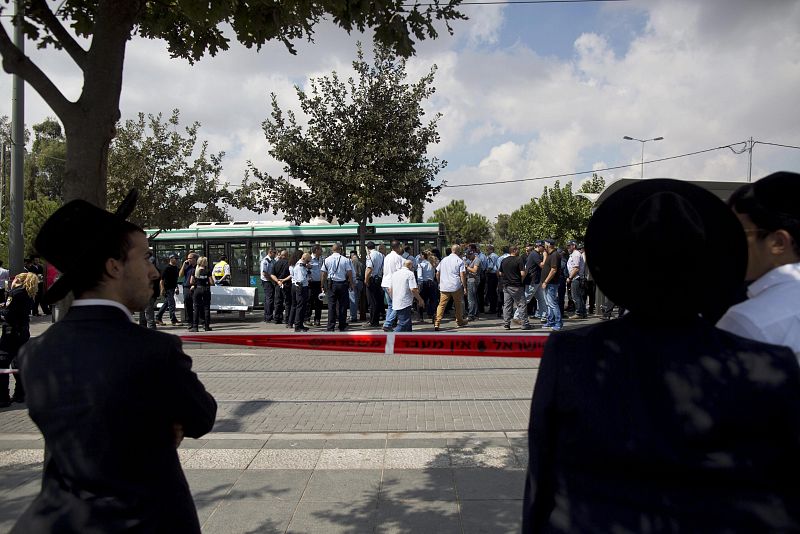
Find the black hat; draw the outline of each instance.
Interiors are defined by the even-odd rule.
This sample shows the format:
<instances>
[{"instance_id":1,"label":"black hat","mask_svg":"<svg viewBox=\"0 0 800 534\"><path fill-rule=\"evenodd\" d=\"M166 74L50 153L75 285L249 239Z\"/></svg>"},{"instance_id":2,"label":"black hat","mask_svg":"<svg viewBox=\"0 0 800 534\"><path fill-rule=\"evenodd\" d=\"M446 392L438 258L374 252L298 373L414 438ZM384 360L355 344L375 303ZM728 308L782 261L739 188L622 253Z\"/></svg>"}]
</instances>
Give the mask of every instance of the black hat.
<instances>
[{"instance_id":1,"label":"black hat","mask_svg":"<svg viewBox=\"0 0 800 534\"><path fill-rule=\"evenodd\" d=\"M369 241L366 243L366 247L371 249L375 247L375 245L373 241Z\"/></svg>"},{"instance_id":2,"label":"black hat","mask_svg":"<svg viewBox=\"0 0 800 534\"><path fill-rule=\"evenodd\" d=\"M711 314L730 301L743 282L747 263L747 246L742 226L731 210L714 194L690 182L666 179L653 179L634 183L620 189L599 206L589 221L586 238L586 250L588 266L597 285L611 301L633 312L656 315L664 311L663 302L681 302L680 306L670 309L669 313L693 314ZM631 269L625 263L630 260L620 250L619 243L637 251L646 247L645 264L637 269L637 280L631 277ZM693 265L682 262L680 258L697 257L700 253L718 266L710 278Z\"/></svg>"},{"instance_id":3,"label":"black hat","mask_svg":"<svg viewBox=\"0 0 800 534\"><path fill-rule=\"evenodd\" d=\"M45 221L35 239L34 246L41 255L62 274L45 294L42 299L47 303L53 303L65 297L73 288L71 281L76 274L86 267L87 262L101 261L98 243L106 243L116 235L139 227L125 220L133 212L138 196L138 191L132 188L114 214L83 200L78 199L69 202L57 210Z\"/></svg>"},{"instance_id":4,"label":"black hat","mask_svg":"<svg viewBox=\"0 0 800 534\"><path fill-rule=\"evenodd\" d=\"M575 240L571 240L566 243L567 246L572 245L577 246L577 242Z\"/></svg>"},{"instance_id":5,"label":"black hat","mask_svg":"<svg viewBox=\"0 0 800 534\"><path fill-rule=\"evenodd\" d=\"M555 240L550 239L547 239L543 240L543 243L548 245L555 246L556 243Z\"/></svg>"},{"instance_id":6,"label":"black hat","mask_svg":"<svg viewBox=\"0 0 800 534\"><path fill-rule=\"evenodd\" d=\"M545 244L543 240L536 240L534 244L534 245L538 247L539 246L544 246L544 244Z\"/></svg>"}]
</instances>

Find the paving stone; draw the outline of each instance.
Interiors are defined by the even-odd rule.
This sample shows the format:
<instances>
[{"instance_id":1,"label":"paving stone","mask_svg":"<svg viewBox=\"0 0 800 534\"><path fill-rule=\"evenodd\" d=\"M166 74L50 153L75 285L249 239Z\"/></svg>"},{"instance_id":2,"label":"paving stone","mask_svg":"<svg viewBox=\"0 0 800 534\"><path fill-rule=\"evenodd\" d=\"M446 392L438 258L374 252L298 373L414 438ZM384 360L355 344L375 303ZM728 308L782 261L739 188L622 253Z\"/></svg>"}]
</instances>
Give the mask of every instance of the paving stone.
<instances>
[{"instance_id":1,"label":"paving stone","mask_svg":"<svg viewBox=\"0 0 800 534\"><path fill-rule=\"evenodd\" d=\"M300 499L312 474L312 470L288 469L275 469L273 470L251 471L244 471L226 496L229 501L245 499L252 500L292 502L297 503Z\"/></svg>"},{"instance_id":2,"label":"paving stone","mask_svg":"<svg viewBox=\"0 0 800 534\"><path fill-rule=\"evenodd\" d=\"M182 449L196 449L203 448L208 440L202 439L197 439L187 438L181 442L179 451Z\"/></svg>"},{"instance_id":3,"label":"paving stone","mask_svg":"<svg viewBox=\"0 0 800 534\"><path fill-rule=\"evenodd\" d=\"M194 449L194 451L183 463L185 469L245 469L255 457L259 450L252 449Z\"/></svg>"},{"instance_id":4,"label":"paving stone","mask_svg":"<svg viewBox=\"0 0 800 534\"><path fill-rule=\"evenodd\" d=\"M407 438L398 438L396 439L389 439L387 442L387 448L442 448L447 446L447 438L419 438L415 439Z\"/></svg>"},{"instance_id":5,"label":"paving stone","mask_svg":"<svg viewBox=\"0 0 800 534\"><path fill-rule=\"evenodd\" d=\"M43 449L14 449L12 450L0 450L0 468L7 469L32 469L41 468L43 463L44 453Z\"/></svg>"},{"instance_id":6,"label":"paving stone","mask_svg":"<svg viewBox=\"0 0 800 534\"><path fill-rule=\"evenodd\" d=\"M376 469L372 470L314 470L301 501L350 503L377 500L381 478L381 470Z\"/></svg>"},{"instance_id":7,"label":"paving stone","mask_svg":"<svg viewBox=\"0 0 800 534\"><path fill-rule=\"evenodd\" d=\"M453 469L457 494L460 501L473 500L498 500L523 499L526 472L519 470L471 469L466 469Z\"/></svg>"},{"instance_id":8,"label":"paving stone","mask_svg":"<svg viewBox=\"0 0 800 534\"><path fill-rule=\"evenodd\" d=\"M484 448L450 448L451 463L455 467L477 467L501 469L522 469L510 447L486 447Z\"/></svg>"},{"instance_id":9,"label":"paving stone","mask_svg":"<svg viewBox=\"0 0 800 534\"><path fill-rule=\"evenodd\" d=\"M317 466L322 450L320 449L300 449L296 450L278 449L261 449L251 463L248 469L253 470L276 469L313 469Z\"/></svg>"},{"instance_id":10,"label":"paving stone","mask_svg":"<svg viewBox=\"0 0 800 534\"><path fill-rule=\"evenodd\" d=\"M444 501L455 500L454 480L452 471L448 469L405 469L401 470L384 470L381 486L381 500L397 500L401 501L409 500Z\"/></svg>"},{"instance_id":11,"label":"paving stone","mask_svg":"<svg viewBox=\"0 0 800 534\"><path fill-rule=\"evenodd\" d=\"M522 505L522 500L496 500L494 501L471 501L461 502L460 507L463 534L517 534L521 531Z\"/></svg>"},{"instance_id":12,"label":"paving stone","mask_svg":"<svg viewBox=\"0 0 800 534\"><path fill-rule=\"evenodd\" d=\"M382 449L386 447L386 438L382 439L330 439L326 441L325 446L326 449Z\"/></svg>"},{"instance_id":13,"label":"paving stone","mask_svg":"<svg viewBox=\"0 0 800 534\"><path fill-rule=\"evenodd\" d=\"M0 440L0 450L27 449L44 449L44 440L39 439L37 440Z\"/></svg>"},{"instance_id":14,"label":"paving stone","mask_svg":"<svg viewBox=\"0 0 800 534\"><path fill-rule=\"evenodd\" d=\"M458 506L455 501L405 500L382 500L378 505L376 532L390 534L461 534L461 529Z\"/></svg>"},{"instance_id":15,"label":"paving stone","mask_svg":"<svg viewBox=\"0 0 800 534\"><path fill-rule=\"evenodd\" d=\"M224 497L243 473L239 470L186 470L185 475L188 482L192 495L195 500L218 500Z\"/></svg>"},{"instance_id":16,"label":"paving stone","mask_svg":"<svg viewBox=\"0 0 800 534\"><path fill-rule=\"evenodd\" d=\"M261 449L267 441L265 440L249 439L225 440L215 439L206 440L205 449L229 449L233 448L238 449Z\"/></svg>"},{"instance_id":17,"label":"paving stone","mask_svg":"<svg viewBox=\"0 0 800 534\"><path fill-rule=\"evenodd\" d=\"M447 448L397 448L395 449L386 449L386 455L384 463L384 469L413 469L436 468L450 468L450 456Z\"/></svg>"},{"instance_id":18,"label":"paving stone","mask_svg":"<svg viewBox=\"0 0 800 534\"><path fill-rule=\"evenodd\" d=\"M319 533L330 534L351 534L370 533L374 532L377 516L376 501L372 500L346 504L342 503L322 502L311 502L304 499L298 506L286 532L293 534L315 534Z\"/></svg>"},{"instance_id":19,"label":"paving stone","mask_svg":"<svg viewBox=\"0 0 800 534\"><path fill-rule=\"evenodd\" d=\"M201 527L204 523L222 502L219 500L199 500L195 499L195 504L197 511L198 519Z\"/></svg>"},{"instance_id":20,"label":"paving stone","mask_svg":"<svg viewBox=\"0 0 800 534\"><path fill-rule=\"evenodd\" d=\"M453 448L476 448L499 447L508 447L509 445L508 439L504 436L500 437L483 437L469 436L471 437L455 438L451 438L447 439L447 446Z\"/></svg>"},{"instance_id":21,"label":"paving stone","mask_svg":"<svg viewBox=\"0 0 800 534\"><path fill-rule=\"evenodd\" d=\"M203 525L203 531L212 534L230 534L253 533L265 534L274 533L281 533L285 531L296 505L292 503L271 502L267 507L263 501L253 500L239 500L221 503Z\"/></svg>"},{"instance_id":22,"label":"paving stone","mask_svg":"<svg viewBox=\"0 0 800 534\"><path fill-rule=\"evenodd\" d=\"M325 447L326 439L277 439L274 437L265 443L263 449L321 449Z\"/></svg>"},{"instance_id":23,"label":"paving stone","mask_svg":"<svg viewBox=\"0 0 800 534\"><path fill-rule=\"evenodd\" d=\"M316 469L320 470L361 469L379 469L383 467L385 453L385 449L326 449L323 450L318 463Z\"/></svg>"}]
</instances>

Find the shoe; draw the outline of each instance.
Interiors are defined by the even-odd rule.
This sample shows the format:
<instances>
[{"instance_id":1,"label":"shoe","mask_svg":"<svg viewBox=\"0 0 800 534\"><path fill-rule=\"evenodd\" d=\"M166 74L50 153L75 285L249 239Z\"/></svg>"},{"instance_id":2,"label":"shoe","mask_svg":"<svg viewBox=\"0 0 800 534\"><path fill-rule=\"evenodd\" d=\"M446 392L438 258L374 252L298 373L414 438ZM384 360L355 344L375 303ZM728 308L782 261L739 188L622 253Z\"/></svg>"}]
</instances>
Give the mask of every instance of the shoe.
<instances>
[{"instance_id":1,"label":"shoe","mask_svg":"<svg viewBox=\"0 0 800 534\"><path fill-rule=\"evenodd\" d=\"M291 328L294 326L291 324L285 324L285 328Z\"/></svg>"},{"instance_id":2,"label":"shoe","mask_svg":"<svg viewBox=\"0 0 800 534\"><path fill-rule=\"evenodd\" d=\"M533 326L529 324L530 325L523 325L521 328L521 330L533 330L534 328Z\"/></svg>"},{"instance_id":3,"label":"shoe","mask_svg":"<svg viewBox=\"0 0 800 534\"><path fill-rule=\"evenodd\" d=\"M171 326L177 326L181 324L177 321L173 321L172 323L171 321Z\"/></svg>"},{"instance_id":4,"label":"shoe","mask_svg":"<svg viewBox=\"0 0 800 534\"><path fill-rule=\"evenodd\" d=\"M588 317L588 315L586 314L580 314L582 315L577 315L577 318L582 319L587 319Z\"/></svg>"},{"instance_id":5,"label":"shoe","mask_svg":"<svg viewBox=\"0 0 800 534\"><path fill-rule=\"evenodd\" d=\"M278 325L283 324L283 323L282 319L277 319L273 322Z\"/></svg>"},{"instance_id":6,"label":"shoe","mask_svg":"<svg viewBox=\"0 0 800 534\"><path fill-rule=\"evenodd\" d=\"M392 328L385 326L383 326L382 329L385 332L391 332L392 330Z\"/></svg>"},{"instance_id":7,"label":"shoe","mask_svg":"<svg viewBox=\"0 0 800 534\"><path fill-rule=\"evenodd\" d=\"M161 320L157 320L155 324L159 326L166 326L164 322Z\"/></svg>"},{"instance_id":8,"label":"shoe","mask_svg":"<svg viewBox=\"0 0 800 534\"><path fill-rule=\"evenodd\" d=\"M212 328L210 327L204 327L204 331L212 331Z\"/></svg>"},{"instance_id":9,"label":"shoe","mask_svg":"<svg viewBox=\"0 0 800 534\"><path fill-rule=\"evenodd\" d=\"M295 328L294 332L305 332L309 331L309 328L305 327L300 327L302 328Z\"/></svg>"},{"instance_id":10,"label":"shoe","mask_svg":"<svg viewBox=\"0 0 800 534\"><path fill-rule=\"evenodd\" d=\"M503 327L506 330L510 330L511 328L509 324L504 324Z\"/></svg>"},{"instance_id":11,"label":"shoe","mask_svg":"<svg viewBox=\"0 0 800 534\"><path fill-rule=\"evenodd\" d=\"M561 331L562 329L562 327L558 327L554 326L550 328L554 331Z\"/></svg>"},{"instance_id":12,"label":"shoe","mask_svg":"<svg viewBox=\"0 0 800 534\"><path fill-rule=\"evenodd\" d=\"M321 326L321 321L314 321L313 324L314 326L319 327Z\"/></svg>"},{"instance_id":13,"label":"shoe","mask_svg":"<svg viewBox=\"0 0 800 534\"><path fill-rule=\"evenodd\" d=\"M440 332L440 327L435 325L434 327L434 331L438 332L439 330Z\"/></svg>"},{"instance_id":14,"label":"shoe","mask_svg":"<svg viewBox=\"0 0 800 534\"><path fill-rule=\"evenodd\" d=\"M198 330L191 325L189 325L188 327L187 325L187 330L191 331L194 330L192 331L196 331Z\"/></svg>"},{"instance_id":15,"label":"shoe","mask_svg":"<svg viewBox=\"0 0 800 534\"><path fill-rule=\"evenodd\" d=\"M197 332L199 331L198 328L192 327L191 326L188 330L188 331L193 332Z\"/></svg>"}]
</instances>

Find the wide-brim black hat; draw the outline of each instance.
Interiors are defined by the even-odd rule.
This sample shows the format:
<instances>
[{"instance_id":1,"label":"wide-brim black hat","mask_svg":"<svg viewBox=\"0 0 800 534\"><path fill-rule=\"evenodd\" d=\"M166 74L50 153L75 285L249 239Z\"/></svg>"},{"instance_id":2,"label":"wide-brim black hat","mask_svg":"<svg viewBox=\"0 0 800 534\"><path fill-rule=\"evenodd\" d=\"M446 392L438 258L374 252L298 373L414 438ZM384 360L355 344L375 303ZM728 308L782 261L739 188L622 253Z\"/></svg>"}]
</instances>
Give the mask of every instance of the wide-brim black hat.
<instances>
[{"instance_id":1,"label":"wide-brim black hat","mask_svg":"<svg viewBox=\"0 0 800 534\"><path fill-rule=\"evenodd\" d=\"M667 179L650 179L625 186L605 200L595 211L588 224L585 247L588 266L598 287L611 301L629 310L654 315L713 315L730 303L742 286L747 265L747 244L742 225L723 201L710 192L690 182Z\"/></svg>"},{"instance_id":2,"label":"wide-brim black hat","mask_svg":"<svg viewBox=\"0 0 800 534\"><path fill-rule=\"evenodd\" d=\"M35 239L34 245L38 253L61 273L59 277L43 296L43 301L48 304L61 300L73 289L72 284L75 274L85 267L87 262L104 258L97 258L98 243L103 243L132 225L126 220L135 207L139 192L132 188L114 214L83 200L73 200L58 209L45 221Z\"/></svg>"}]
</instances>

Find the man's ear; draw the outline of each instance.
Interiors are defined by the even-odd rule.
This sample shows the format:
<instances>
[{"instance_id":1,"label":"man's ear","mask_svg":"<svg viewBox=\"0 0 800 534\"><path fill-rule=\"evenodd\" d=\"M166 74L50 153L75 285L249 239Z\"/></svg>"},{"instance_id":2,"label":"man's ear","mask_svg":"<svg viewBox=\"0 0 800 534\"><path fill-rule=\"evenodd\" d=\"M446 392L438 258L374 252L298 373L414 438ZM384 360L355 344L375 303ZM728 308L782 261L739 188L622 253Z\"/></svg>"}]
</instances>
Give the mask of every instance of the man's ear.
<instances>
[{"instance_id":1,"label":"man's ear","mask_svg":"<svg viewBox=\"0 0 800 534\"><path fill-rule=\"evenodd\" d=\"M794 248L793 238L788 231L781 229L775 231L769 236L770 242L770 250L773 255L781 255L793 252Z\"/></svg>"},{"instance_id":2,"label":"man's ear","mask_svg":"<svg viewBox=\"0 0 800 534\"><path fill-rule=\"evenodd\" d=\"M123 265L121 261L113 258L108 258L105 263L105 272L107 277L113 280L117 280L122 278L123 274Z\"/></svg>"}]
</instances>

